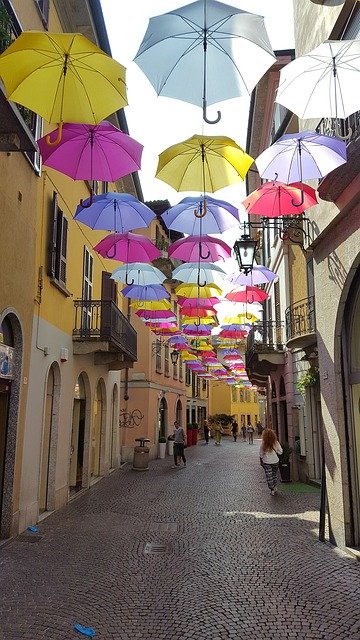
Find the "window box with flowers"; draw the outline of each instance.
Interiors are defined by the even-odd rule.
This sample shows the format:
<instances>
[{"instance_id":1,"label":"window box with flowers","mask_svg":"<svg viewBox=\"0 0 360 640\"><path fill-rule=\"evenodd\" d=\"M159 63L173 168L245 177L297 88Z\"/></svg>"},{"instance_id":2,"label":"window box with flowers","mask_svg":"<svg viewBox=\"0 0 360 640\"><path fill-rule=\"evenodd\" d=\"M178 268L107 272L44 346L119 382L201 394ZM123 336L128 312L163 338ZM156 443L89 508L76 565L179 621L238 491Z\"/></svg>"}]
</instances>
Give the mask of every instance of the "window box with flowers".
<instances>
[{"instance_id":1,"label":"window box with flowers","mask_svg":"<svg viewBox=\"0 0 360 640\"><path fill-rule=\"evenodd\" d=\"M319 379L319 372L318 368L314 367L310 367L307 371L302 374L297 383L296 386L299 392L304 396L307 388L314 387L317 383Z\"/></svg>"}]
</instances>

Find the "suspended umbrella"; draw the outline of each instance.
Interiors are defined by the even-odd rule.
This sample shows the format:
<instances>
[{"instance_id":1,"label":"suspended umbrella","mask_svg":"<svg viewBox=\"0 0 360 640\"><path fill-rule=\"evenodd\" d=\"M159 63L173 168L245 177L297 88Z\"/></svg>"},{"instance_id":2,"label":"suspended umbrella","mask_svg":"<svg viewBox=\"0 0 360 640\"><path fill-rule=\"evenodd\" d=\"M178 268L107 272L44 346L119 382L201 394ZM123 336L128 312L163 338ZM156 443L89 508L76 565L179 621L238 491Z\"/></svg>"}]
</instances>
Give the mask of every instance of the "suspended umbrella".
<instances>
[{"instance_id":1,"label":"suspended umbrella","mask_svg":"<svg viewBox=\"0 0 360 640\"><path fill-rule=\"evenodd\" d=\"M163 283L167 276L162 271L150 264L146 263L139 263L125 264L118 267L112 272L111 278L116 281L126 284L126 281L133 281L134 284L145 286L151 284L159 284Z\"/></svg>"},{"instance_id":2,"label":"suspended umbrella","mask_svg":"<svg viewBox=\"0 0 360 640\"><path fill-rule=\"evenodd\" d=\"M266 267L262 265L254 265L250 273L251 274L246 275L241 272L236 272L229 274L224 280L228 280L231 284L239 286L243 285L247 285L251 286L261 284L265 284L273 281L278 278L278 274L275 273Z\"/></svg>"},{"instance_id":3,"label":"suspended umbrella","mask_svg":"<svg viewBox=\"0 0 360 640\"><path fill-rule=\"evenodd\" d=\"M221 300L218 297L200 298L191 298L180 296L178 296L178 304L182 310L183 306L184 307L211 308Z\"/></svg>"},{"instance_id":4,"label":"suspended umbrella","mask_svg":"<svg viewBox=\"0 0 360 640\"><path fill-rule=\"evenodd\" d=\"M318 179L326 175L339 166L346 163L346 147L345 142L334 137L319 134L314 131L301 131L303 132L286 134L280 138L272 145L260 154L256 160L256 164L261 177L278 180L287 184L312 179Z\"/></svg>"},{"instance_id":5,"label":"suspended umbrella","mask_svg":"<svg viewBox=\"0 0 360 640\"><path fill-rule=\"evenodd\" d=\"M169 256L187 262L214 262L228 258L231 256L231 248L223 241L205 234L202 236L194 236L180 239L171 244L168 250Z\"/></svg>"},{"instance_id":6,"label":"suspended umbrella","mask_svg":"<svg viewBox=\"0 0 360 640\"><path fill-rule=\"evenodd\" d=\"M214 316L205 318L205 317L184 316L183 318L182 316L182 322L185 324L189 324L193 323L207 325L213 324L217 324L216 320Z\"/></svg>"},{"instance_id":7,"label":"suspended umbrella","mask_svg":"<svg viewBox=\"0 0 360 640\"><path fill-rule=\"evenodd\" d=\"M255 302L262 302L268 298L269 294L256 287L244 286L246 287L236 287L227 293L225 297L228 300L232 302L246 302L246 304L252 304Z\"/></svg>"},{"instance_id":8,"label":"suspended umbrella","mask_svg":"<svg viewBox=\"0 0 360 640\"><path fill-rule=\"evenodd\" d=\"M211 334L211 328L205 325L185 324L187 325L182 325L182 330L185 335L200 336L207 336Z\"/></svg>"},{"instance_id":9,"label":"suspended umbrella","mask_svg":"<svg viewBox=\"0 0 360 640\"><path fill-rule=\"evenodd\" d=\"M143 309L139 309L135 312L137 316L146 320L154 319L158 318L169 319L173 319L174 315L171 310L157 310Z\"/></svg>"},{"instance_id":10,"label":"suspended umbrella","mask_svg":"<svg viewBox=\"0 0 360 640\"><path fill-rule=\"evenodd\" d=\"M211 233L221 233L232 227L239 225L239 211L234 206L227 202L222 200L217 200L207 195L202 197L189 197L185 198L175 205L165 211L161 216L167 228L171 230L175 230L190 235L199 235Z\"/></svg>"},{"instance_id":11,"label":"suspended umbrella","mask_svg":"<svg viewBox=\"0 0 360 640\"><path fill-rule=\"evenodd\" d=\"M207 318L212 317L216 315L216 310L213 308L206 309L201 307L200 308L192 307L182 307L181 310L181 314L183 317L185 316L193 318L195 317L202 318Z\"/></svg>"},{"instance_id":12,"label":"suspended umbrella","mask_svg":"<svg viewBox=\"0 0 360 640\"><path fill-rule=\"evenodd\" d=\"M248 196L243 202L243 204L249 215L258 215L269 218L275 218L288 215L298 215L318 203L315 190L311 187L303 183L298 183L286 185L280 182L266 182Z\"/></svg>"},{"instance_id":13,"label":"suspended umbrella","mask_svg":"<svg viewBox=\"0 0 360 640\"><path fill-rule=\"evenodd\" d=\"M0 76L5 86L7 98L28 108L37 113L51 123L59 123L59 139L51 141L51 145L59 143L62 131L62 124L66 122L97 124L110 114L127 105L125 77L125 68L80 33L57 33L30 31L25 31L0 55Z\"/></svg>"},{"instance_id":14,"label":"suspended umbrella","mask_svg":"<svg viewBox=\"0 0 360 640\"><path fill-rule=\"evenodd\" d=\"M297 57L280 71L280 79L276 102L285 106L302 119L320 118L327 117L346 119L350 115L360 109L360 90L359 83L360 61L360 40L329 40L324 42L304 56Z\"/></svg>"},{"instance_id":15,"label":"suspended umbrella","mask_svg":"<svg viewBox=\"0 0 360 640\"><path fill-rule=\"evenodd\" d=\"M170 298L170 294L163 285L159 284L141 286L143 285L128 285L123 288L121 292L123 296L130 298L136 299L140 301L151 300L162 300L166 298Z\"/></svg>"},{"instance_id":16,"label":"suspended umbrella","mask_svg":"<svg viewBox=\"0 0 360 640\"><path fill-rule=\"evenodd\" d=\"M216 282L216 280L222 280L222 276L225 276L225 271L216 265L211 263L200 263L190 262L179 266L172 272L172 278L187 283L202 283L203 286L210 282Z\"/></svg>"},{"instance_id":17,"label":"suspended umbrella","mask_svg":"<svg viewBox=\"0 0 360 640\"><path fill-rule=\"evenodd\" d=\"M178 191L191 191L214 192L222 188L243 181L254 160L232 139L222 136L211 136L195 135L190 138L174 145L163 151L160 155L156 173L156 177L164 181Z\"/></svg>"},{"instance_id":18,"label":"suspended umbrella","mask_svg":"<svg viewBox=\"0 0 360 640\"><path fill-rule=\"evenodd\" d=\"M131 303L130 307L137 309L163 310L167 310L172 309L171 303L167 300L151 301L152 300L146 301L145 300L141 301L136 300Z\"/></svg>"},{"instance_id":19,"label":"suspended umbrella","mask_svg":"<svg viewBox=\"0 0 360 640\"><path fill-rule=\"evenodd\" d=\"M145 311L146 316L145 314L141 319L146 323L144 324L157 325L162 325L165 323L166 326L175 326L177 320L175 316L173 315L169 317L165 318L161 317L150 317L146 314L151 313Z\"/></svg>"},{"instance_id":20,"label":"suspended umbrella","mask_svg":"<svg viewBox=\"0 0 360 640\"><path fill-rule=\"evenodd\" d=\"M186 284L184 283L179 285L175 289L175 293L180 296L192 298L196 299L199 298L206 298L214 296L221 294L221 290L219 286L213 283L208 283L210 284L202 287L194 284Z\"/></svg>"},{"instance_id":21,"label":"suspended umbrella","mask_svg":"<svg viewBox=\"0 0 360 640\"><path fill-rule=\"evenodd\" d=\"M259 317L251 313L240 313L233 316L228 316L224 318L224 323L226 323L230 324L236 322L242 324L252 324L258 321L259 321Z\"/></svg>"},{"instance_id":22,"label":"suspended umbrella","mask_svg":"<svg viewBox=\"0 0 360 640\"><path fill-rule=\"evenodd\" d=\"M134 229L148 227L156 215L149 207L130 194L110 192L109 193L92 196L84 201L77 207L74 219L85 224L91 228L97 230L105 230L122 233L125 233Z\"/></svg>"},{"instance_id":23,"label":"suspended umbrella","mask_svg":"<svg viewBox=\"0 0 360 640\"><path fill-rule=\"evenodd\" d=\"M225 338L236 339L243 339L247 336L247 332L246 332L242 330L229 330L223 329L222 331L221 329L219 336Z\"/></svg>"},{"instance_id":24,"label":"suspended umbrella","mask_svg":"<svg viewBox=\"0 0 360 640\"><path fill-rule=\"evenodd\" d=\"M212 121L207 118L206 111L207 105L243 95L249 95L260 79L276 60L266 30L263 17L242 10L213 0L202 0L180 7L162 15L151 18L147 30L135 57L135 61L149 79L157 94L179 99L203 107L203 119L209 123L218 122L221 116L219 112L216 120ZM207 69L211 70L208 76Z\"/></svg>"},{"instance_id":25,"label":"suspended umbrella","mask_svg":"<svg viewBox=\"0 0 360 640\"><path fill-rule=\"evenodd\" d=\"M96 245L93 249L105 258L113 259L127 263L136 262L142 262L151 261L161 256L161 251L145 236L129 232L124 234L117 233L111 234L107 236ZM135 283L127 281L126 284L133 284Z\"/></svg>"}]
</instances>

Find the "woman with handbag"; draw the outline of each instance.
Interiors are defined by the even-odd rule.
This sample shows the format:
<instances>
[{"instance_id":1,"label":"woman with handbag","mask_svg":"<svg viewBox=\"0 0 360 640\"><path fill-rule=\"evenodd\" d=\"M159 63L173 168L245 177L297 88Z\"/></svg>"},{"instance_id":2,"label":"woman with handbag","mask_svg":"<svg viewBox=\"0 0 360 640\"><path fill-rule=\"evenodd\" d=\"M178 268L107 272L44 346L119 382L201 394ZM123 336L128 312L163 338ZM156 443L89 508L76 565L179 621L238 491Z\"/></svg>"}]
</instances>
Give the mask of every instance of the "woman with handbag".
<instances>
[{"instance_id":1,"label":"woman with handbag","mask_svg":"<svg viewBox=\"0 0 360 640\"><path fill-rule=\"evenodd\" d=\"M283 451L281 446L277 439L276 433L271 429L266 428L262 434L262 442L260 448L260 463L264 468L266 479L271 495L275 495L277 489L276 489L279 461L279 455L281 455Z\"/></svg>"}]
</instances>

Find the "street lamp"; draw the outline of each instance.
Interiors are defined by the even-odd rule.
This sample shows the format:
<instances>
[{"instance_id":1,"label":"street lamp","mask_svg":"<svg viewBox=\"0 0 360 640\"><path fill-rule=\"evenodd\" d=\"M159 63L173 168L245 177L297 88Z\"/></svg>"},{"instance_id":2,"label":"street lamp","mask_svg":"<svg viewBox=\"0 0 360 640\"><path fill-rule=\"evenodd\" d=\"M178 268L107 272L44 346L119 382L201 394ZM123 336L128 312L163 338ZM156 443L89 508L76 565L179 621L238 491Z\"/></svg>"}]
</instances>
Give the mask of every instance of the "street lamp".
<instances>
[{"instance_id":1,"label":"street lamp","mask_svg":"<svg viewBox=\"0 0 360 640\"><path fill-rule=\"evenodd\" d=\"M246 276L252 271L257 245L257 240L252 239L249 234L243 234L240 239L235 242L234 246L234 250L235 256L239 266L240 271L243 271Z\"/></svg>"},{"instance_id":2,"label":"street lamp","mask_svg":"<svg viewBox=\"0 0 360 640\"><path fill-rule=\"evenodd\" d=\"M178 351L174 349L171 353L170 355L172 364L175 366L177 364L179 356L179 351Z\"/></svg>"}]
</instances>

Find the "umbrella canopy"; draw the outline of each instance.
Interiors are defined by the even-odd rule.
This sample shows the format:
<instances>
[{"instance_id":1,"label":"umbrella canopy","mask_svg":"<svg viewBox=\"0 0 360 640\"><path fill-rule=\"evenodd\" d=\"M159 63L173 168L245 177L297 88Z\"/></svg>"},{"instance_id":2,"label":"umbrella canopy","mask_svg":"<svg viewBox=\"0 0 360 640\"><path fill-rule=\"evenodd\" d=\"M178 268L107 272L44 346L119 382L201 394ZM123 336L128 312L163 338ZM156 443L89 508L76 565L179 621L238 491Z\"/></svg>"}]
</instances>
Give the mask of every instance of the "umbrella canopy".
<instances>
[{"instance_id":1,"label":"umbrella canopy","mask_svg":"<svg viewBox=\"0 0 360 640\"><path fill-rule=\"evenodd\" d=\"M215 262L222 259L222 261L231 256L231 249L226 243L219 239L206 235L202 236L194 236L186 238L181 238L170 245L168 251L169 256L188 262Z\"/></svg>"},{"instance_id":2,"label":"umbrella canopy","mask_svg":"<svg viewBox=\"0 0 360 640\"><path fill-rule=\"evenodd\" d=\"M345 142L334 137L321 135L313 131L303 131L299 133L285 134L257 157L256 164L261 177L278 180L287 184L305 180L321 178L342 164L346 163L346 146Z\"/></svg>"},{"instance_id":3,"label":"umbrella canopy","mask_svg":"<svg viewBox=\"0 0 360 640\"><path fill-rule=\"evenodd\" d=\"M246 286L243 288L239 288L237 287L231 290L225 297L229 300L235 302L244 302L248 304L252 304L255 302L261 302L268 298L270 295L254 286Z\"/></svg>"},{"instance_id":4,"label":"umbrella canopy","mask_svg":"<svg viewBox=\"0 0 360 640\"><path fill-rule=\"evenodd\" d=\"M207 318L215 316L217 312L214 308L192 307L181 307L181 315L186 316L190 318ZM183 318L183 322L185 323L185 318Z\"/></svg>"},{"instance_id":5,"label":"umbrella canopy","mask_svg":"<svg viewBox=\"0 0 360 640\"><path fill-rule=\"evenodd\" d=\"M211 327L204 325L187 324L182 326L182 330L185 335L194 336L207 336L211 335Z\"/></svg>"},{"instance_id":6,"label":"umbrella canopy","mask_svg":"<svg viewBox=\"0 0 360 640\"><path fill-rule=\"evenodd\" d=\"M219 302L219 297L199 298L187 298L180 296L178 298L178 303L181 308L186 307L210 308Z\"/></svg>"},{"instance_id":7,"label":"umbrella canopy","mask_svg":"<svg viewBox=\"0 0 360 640\"><path fill-rule=\"evenodd\" d=\"M167 277L162 272L151 264L143 263L135 263L130 265L125 264L118 267L112 272L111 279L127 284L132 281L133 284L143 285L156 284L162 284Z\"/></svg>"},{"instance_id":8,"label":"umbrella canopy","mask_svg":"<svg viewBox=\"0 0 360 640\"><path fill-rule=\"evenodd\" d=\"M299 183L287 185L279 182L267 182L250 194L242 203L247 210L248 214L262 215L263 217L274 218L286 215L298 215L302 213L307 209L317 204L317 199L315 190L311 187L303 183Z\"/></svg>"},{"instance_id":9,"label":"umbrella canopy","mask_svg":"<svg viewBox=\"0 0 360 640\"><path fill-rule=\"evenodd\" d=\"M192 284L182 284L175 288L175 292L177 295L196 299L201 298L206 298L214 296L221 293L220 287L212 283L208 283L210 284L203 287Z\"/></svg>"},{"instance_id":10,"label":"umbrella canopy","mask_svg":"<svg viewBox=\"0 0 360 640\"><path fill-rule=\"evenodd\" d=\"M124 287L121 292L123 296L130 298L137 299L141 301L149 300L162 300L166 298L170 298L170 294L162 284L147 285L143 286L142 285L132 284Z\"/></svg>"},{"instance_id":11,"label":"umbrella canopy","mask_svg":"<svg viewBox=\"0 0 360 640\"><path fill-rule=\"evenodd\" d=\"M212 136L195 135L185 141L171 146L160 154L156 173L156 177L164 181L178 191L189 191L193 190L212 193L222 188L243 180L253 162L252 158L241 149L234 140L224 136Z\"/></svg>"},{"instance_id":12,"label":"umbrella canopy","mask_svg":"<svg viewBox=\"0 0 360 640\"><path fill-rule=\"evenodd\" d=\"M221 274L225 275L224 270L213 264L207 263L201 263L201 264L192 262L181 265L174 270L172 274L173 278L186 283L202 283L202 286L210 282L215 282L221 279Z\"/></svg>"},{"instance_id":13,"label":"umbrella canopy","mask_svg":"<svg viewBox=\"0 0 360 640\"><path fill-rule=\"evenodd\" d=\"M235 272L228 275L225 279L229 281L232 284L237 286L244 285L251 285L265 284L273 281L278 278L278 274L275 273L266 267L262 265L254 265L250 273L251 274L246 275L241 272Z\"/></svg>"},{"instance_id":14,"label":"umbrella canopy","mask_svg":"<svg viewBox=\"0 0 360 640\"><path fill-rule=\"evenodd\" d=\"M140 309L145 310L143 309L158 310L167 310L172 309L171 303L167 300L151 301L152 300L146 301L140 301L136 300L131 303L131 307L136 309Z\"/></svg>"},{"instance_id":15,"label":"umbrella canopy","mask_svg":"<svg viewBox=\"0 0 360 640\"><path fill-rule=\"evenodd\" d=\"M360 40L330 40L323 43L307 54L296 58L280 71L280 81L276 101L292 111L302 119L330 117L344 119L356 111L360 109L360 87L359 82L360 60Z\"/></svg>"},{"instance_id":16,"label":"umbrella canopy","mask_svg":"<svg viewBox=\"0 0 360 640\"><path fill-rule=\"evenodd\" d=\"M135 57L135 61L149 79L158 94L179 99L203 107L206 121L206 103L211 104L238 96L249 94L263 75L276 62L274 56L262 17L213 0L200 0L151 19L143 40ZM211 70L208 78L207 68Z\"/></svg>"},{"instance_id":17,"label":"umbrella canopy","mask_svg":"<svg viewBox=\"0 0 360 640\"><path fill-rule=\"evenodd\" d=\"M233 316L229 316L224 318L224 323L228 323L230 324L234 323L243 324L252 324L258 321L259 317L251 313L240 313Z\"/></svg>"},{"instance_id":18,"label":"umbrella canopy","mask_svg":"<svg viewBox=\"0 0 360 640\"><path fill-rule=\"evenodd\" d=\"M198 324L207 325L216 324L216 319L213 317L199 317L195 318L194 316L186 316L182 317L182 322L185 324L190 324L194 323Z\"/></svg>"},{"instance_id":19,"label":"umbrella canopy","mask_svg":"<svg viewBox=\"0 0 360 640\"><path fill-rule=\"evenodd\" d=\"M123 234L117 233L111 234L107 236L96 245L93 249L105 258L113 259L127 263L130 262L142 262L151 261L161 256L161 251L145 236L128 232Z\"/></svg>"},{"instance_id":20,"label":"umbrella canopy","mask_svg":"<svg viewBox=\"0 0 360 640\"><path fill-rule=\"evenodd\" d=\"M81 222L93 229L102 230L114 231L122 234L135 229L148 227L150 223L156 216L152 210L136 198L130 194L110 192L109 193L92 196L91 199L86 199L83 204L78 206L74 217L78 222Z\"/></svg>"},{"instance_id":21,"label":"umbrella canopy","mask_svg":"<svg viewBox=\"0 0 360 640\"><path fill-rule=\"evenodd\" d=\"M221 200L217 200L208 196L202 197L190 197L184 198L181 202L166 210L161 216L168 229L176 230L189 235L199 235L211 233L221 233L226 230L239 224L239 211L231 204Z\"/></svg>"},{"instance_id":22,"label":"umbrella canopy","mask_svg":"<svg viewBox=\"0 0 360 640\"><path fill-rule=\"evenodd\" d=\"M135 312L138 317L146 320L155 319L160 319L158 318L166 319L169 321L173 320L174 316L173 312L170 310L161 310L139 309Z\"/></svg>"},{"instance_id":23,"label":"umbrella canopy","mask_svg":"<svg viewBox=\"0 0 360 640\"><path fill-rule=\"evenodd\" d=\"M59 123L68 122L97 124L110 114L127 105L124 67L110 57L80 33L57 33L25 31L0 55L0 75L5 86L8 99L25 106L43 117L50 123Z\"/></svg>"},{"instance_id":24,"label":"umbrella canopy","mask_svg":"<svg viewBox=\"0 0 360 640\"><path fill-rule=\"evenodd\" d=\"M128 135L124 133L107 121L103 121L99 125L67 123L63 125L61 141L57 146L49 146L46 141L47 135L37 141L44 165L51 167L76 180L93 180L114 182L120 178L140 169L143 146ZM58 129L50 134L51 139L58 138Z\"/></svg>"}]
</instances>

